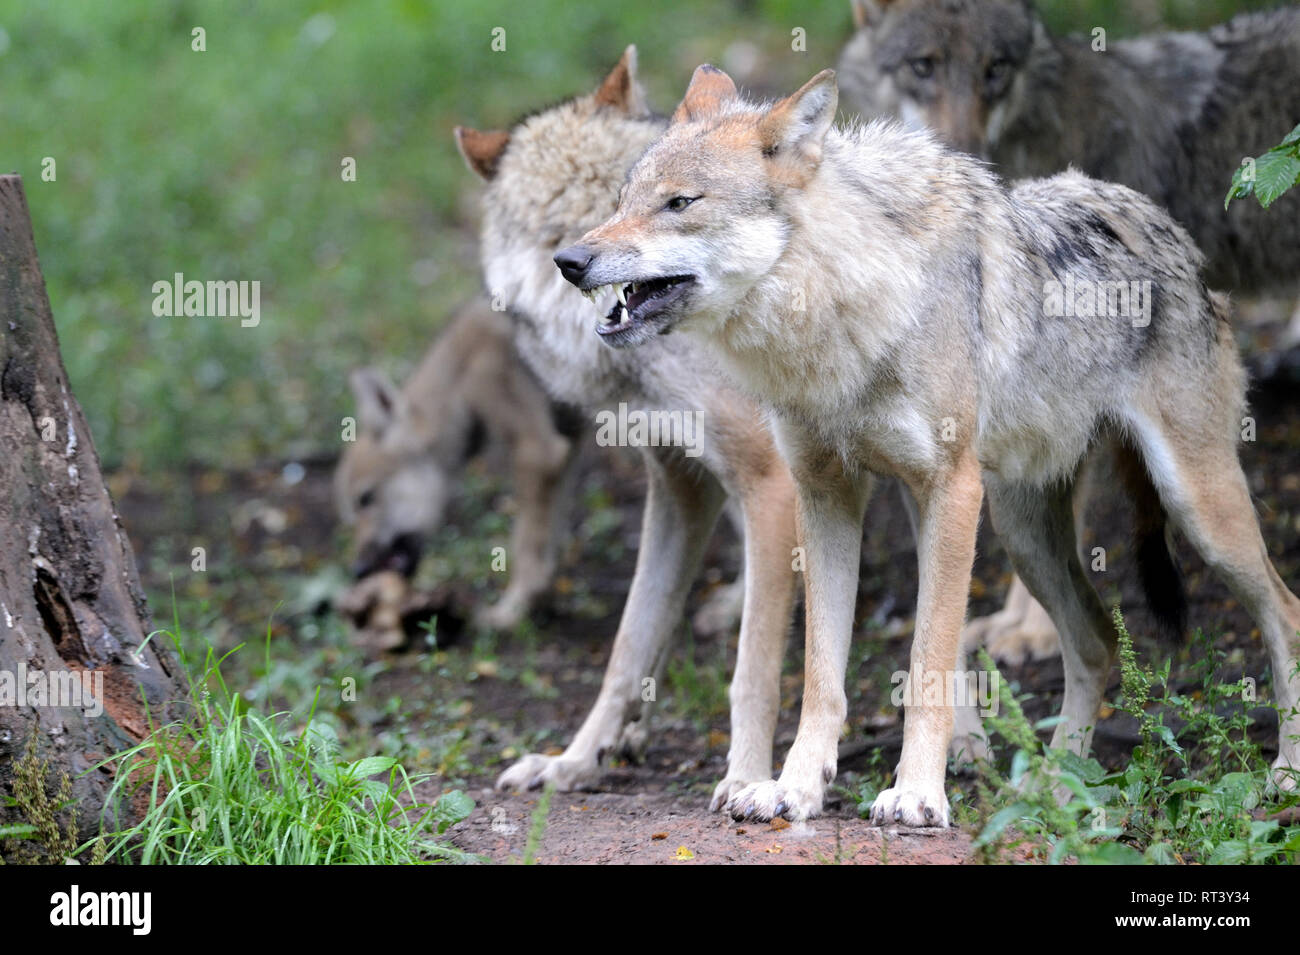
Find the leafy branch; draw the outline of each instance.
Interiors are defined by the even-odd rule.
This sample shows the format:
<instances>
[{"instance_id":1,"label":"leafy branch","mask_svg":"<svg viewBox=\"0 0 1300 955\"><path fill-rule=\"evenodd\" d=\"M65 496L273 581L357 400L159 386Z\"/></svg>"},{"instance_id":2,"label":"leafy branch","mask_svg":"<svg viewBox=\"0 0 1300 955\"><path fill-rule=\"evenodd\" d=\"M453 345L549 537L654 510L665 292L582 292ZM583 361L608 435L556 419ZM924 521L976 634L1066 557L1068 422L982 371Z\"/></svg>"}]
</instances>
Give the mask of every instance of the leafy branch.
<instances>
[{"instance_id":1,"label":"leafy branch","mask_svg":"<svg viewBox=\"0 0 1300 955\"><path fill-rule=\"evenodd\" d=\"M1278 145L1257 158L1246 159L1234 173L1230 190L1225 198L1224 206L1226 210L1232 200L1254 195L1261 206L1266 209L1285 192L1300 182L1300 125L1297 125Z\"/></svg>"}]
</instances>

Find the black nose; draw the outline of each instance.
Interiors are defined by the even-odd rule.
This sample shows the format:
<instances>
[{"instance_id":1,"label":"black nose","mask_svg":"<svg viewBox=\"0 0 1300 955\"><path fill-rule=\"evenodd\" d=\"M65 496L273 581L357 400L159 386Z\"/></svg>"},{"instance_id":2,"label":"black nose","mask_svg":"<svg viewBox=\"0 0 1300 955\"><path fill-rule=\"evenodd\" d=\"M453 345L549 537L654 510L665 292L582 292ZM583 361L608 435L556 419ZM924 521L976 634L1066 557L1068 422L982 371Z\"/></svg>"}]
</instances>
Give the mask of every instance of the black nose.
<instances>
[{"instance_id":1,"label":"black nose","mask_svg":"<svg viewBox=\"0 0 1300 955\"><path fill-rule=\"evenodd\" d=\"M562 250L554 256L554 260L566 280L575 285L580 286L594 257L593 253L588 247L581 245L575 245Z\"/></svg>"}]
</instances>

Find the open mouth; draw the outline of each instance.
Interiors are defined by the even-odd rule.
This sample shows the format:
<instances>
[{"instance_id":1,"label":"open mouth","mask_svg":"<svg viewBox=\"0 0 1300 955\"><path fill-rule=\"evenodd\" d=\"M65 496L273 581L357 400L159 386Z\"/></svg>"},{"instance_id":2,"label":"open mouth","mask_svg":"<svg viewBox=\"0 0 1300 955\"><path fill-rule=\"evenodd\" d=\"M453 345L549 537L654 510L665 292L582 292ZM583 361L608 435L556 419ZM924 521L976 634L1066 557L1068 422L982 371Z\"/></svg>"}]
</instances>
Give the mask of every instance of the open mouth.
<instances>
[{"instance_id":1,"label":"open mouth","mask_svg":"<svg viewBox=\"0 0 1300 955\"><path fill-rule=\"evenodd\" d=\"M610 288L615 292L616 300L609 312L602 318L596 330L603 336L616 336L642 324L665 311L682 297L696 278L691 275L682 275L620 283L594 288L583 292L593 301L606 288Z\"/></svg>"},{"instance_id":2,"label":"open mouth","mask_svg":"<svg viewBox=\"0 0 1300 955\"><path fill-rule=\"evenodd\" d=\"M406 533L396 537L386 548L368 547L354 564L352 570L354 578L360 579L382 571L392 571L408 578L413 576L419 564L423 546L420 534Z\"/></svg>"}]
</instances>

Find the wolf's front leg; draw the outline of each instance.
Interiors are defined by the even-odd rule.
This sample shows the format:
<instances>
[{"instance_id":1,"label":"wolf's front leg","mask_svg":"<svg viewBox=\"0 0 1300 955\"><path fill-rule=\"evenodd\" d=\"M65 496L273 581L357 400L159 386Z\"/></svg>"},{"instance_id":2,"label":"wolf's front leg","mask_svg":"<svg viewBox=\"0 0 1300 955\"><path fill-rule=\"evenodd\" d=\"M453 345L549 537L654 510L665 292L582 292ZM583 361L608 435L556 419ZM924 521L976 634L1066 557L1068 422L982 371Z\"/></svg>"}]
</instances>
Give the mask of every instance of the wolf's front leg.
<instances>
[{"instance_id":1,"label":"wolf's front leg","mask_svg":"<svg viewBox=\"0 0 1300 955\"><path fill-rule=\"evenodd\" d=\"M655 449L645 454L648 474L648 491L636 568L597 701L570 745L558 756L528 754L498 777L498 789L531 789L552 783L560 790L589 789L599 778L601 760L615 749L629 720L640 718L645 680L653 677L673 632L683 617L686 597L723 501L723 491L711 476L689 463L677 449Z\"/></svg>"},{"instance_id":2,"label":"wolf's front leg","mask_svg":"<svg viewBox=\"0 0 1300 955\"><path fill-rule=\"evenodd\" d=\"M744 584L745 594L735 671L730 688L731 736L726 777L716 786L710 806L714 812L726 806L731 797L750 784L770 780L772 772L772 747L780 705L780 681L785 643L794 599L795 489L788 471L781 466L743 491Z\"/></svg>"},{"instance_id":3,"label":"wolf's front leg","mask_svg":"<svg viewBox=\"0 0 1300 955\"><path fill-rule=\"evenodd\" d=\"M798 731L779 778L743 788L730 799L727 808L733 818L769 819L780 815L798 821L821 813L825 790L836 774L839 738L847 713L845 673L853 622L864 510L871 484L869 475L845 477L832 458L809 468L795 466L800 540L805 555L806 643L804 695ZM813 479L799 479L804 472L813 472Z\"/></svg>"},{"instance_id":4,"label":"wolf's front leg","mask_svg":"<svg viewBox=\"0 0 1300 955\"><path fill-rule=\"evenodd\" d=\"M944 788L947 752L953 729L952 687L959 654L959 638L965 615L983 491L979 467L973 453L966 452L926 488L912 487L919 506L918 547L919 569L919 594L906 701L903 750L893 787L879 793L869 816L875 825L948 826L949 807Z\"/></svg>"}]
</instances>

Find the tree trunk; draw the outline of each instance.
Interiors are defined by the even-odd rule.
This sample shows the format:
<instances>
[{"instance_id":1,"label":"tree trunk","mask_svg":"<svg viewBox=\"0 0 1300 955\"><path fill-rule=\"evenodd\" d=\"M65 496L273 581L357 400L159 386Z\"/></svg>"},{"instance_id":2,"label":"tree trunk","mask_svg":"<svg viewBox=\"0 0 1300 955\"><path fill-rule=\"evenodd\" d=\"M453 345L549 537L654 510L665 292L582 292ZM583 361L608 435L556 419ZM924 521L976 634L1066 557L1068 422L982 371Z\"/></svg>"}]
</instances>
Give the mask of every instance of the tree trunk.
<instances>
[{"instance_id":1,"label":"tree trunk","mask_svg":"<svg viewBox=\"0 0 1300 955\"><path fill-rule=\"evenodd\" d=\"M105 794L112 780L107 769L82 775L98 761L138 741L147 733L149 720L167 721L172 702L183 698L182 674L169 648L152 641L140 652L151 627L132 552L105 485L85 418L68 385L36 251L31 223L20 176L0 176L0 794L12 794L14 767L33 731L55 778L64 770L72 779L82 839L97 833ZM15 818L0 805L0 824L28 821Z\"/></svg>"}]
</instances>

